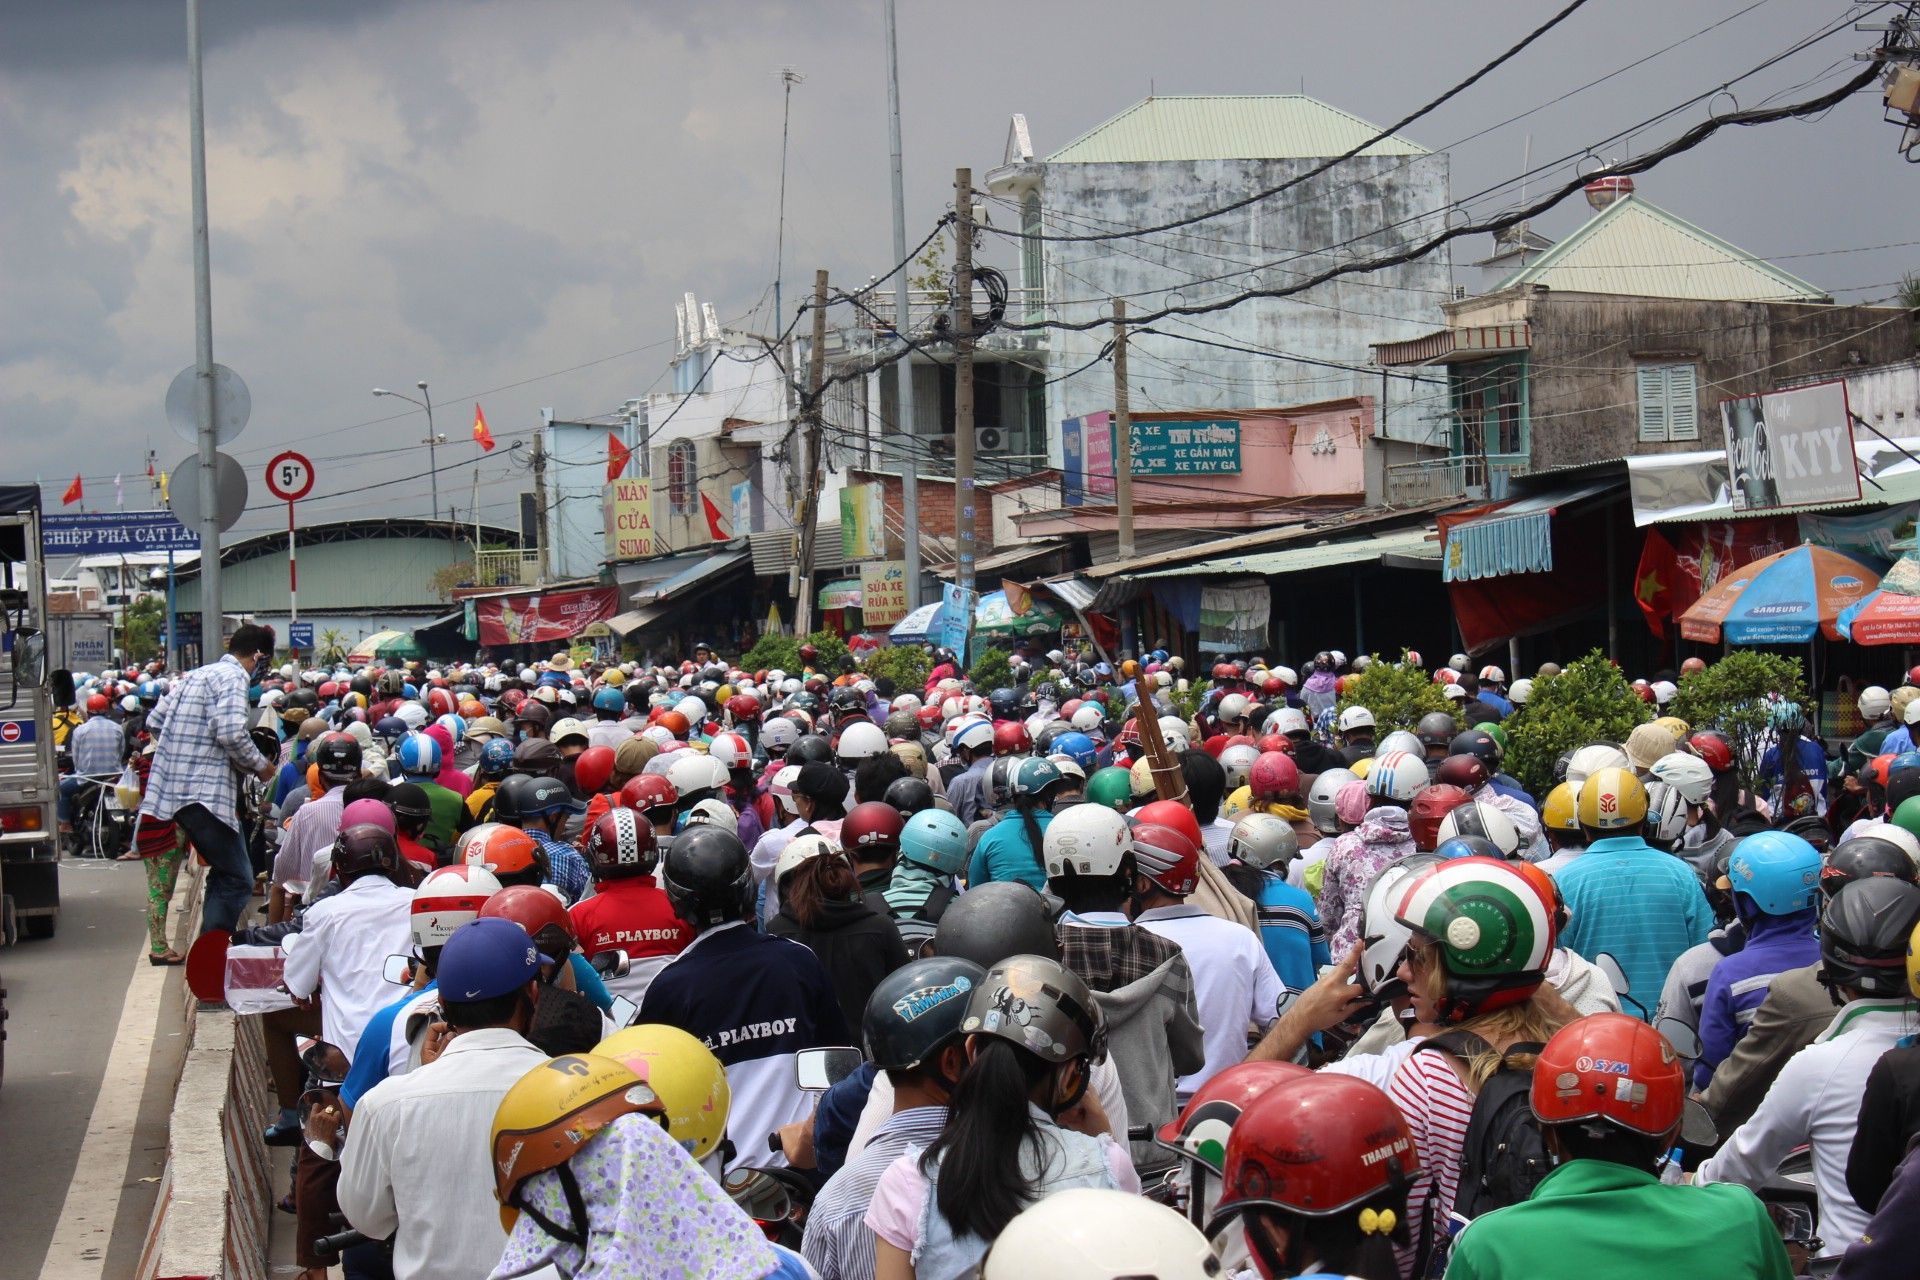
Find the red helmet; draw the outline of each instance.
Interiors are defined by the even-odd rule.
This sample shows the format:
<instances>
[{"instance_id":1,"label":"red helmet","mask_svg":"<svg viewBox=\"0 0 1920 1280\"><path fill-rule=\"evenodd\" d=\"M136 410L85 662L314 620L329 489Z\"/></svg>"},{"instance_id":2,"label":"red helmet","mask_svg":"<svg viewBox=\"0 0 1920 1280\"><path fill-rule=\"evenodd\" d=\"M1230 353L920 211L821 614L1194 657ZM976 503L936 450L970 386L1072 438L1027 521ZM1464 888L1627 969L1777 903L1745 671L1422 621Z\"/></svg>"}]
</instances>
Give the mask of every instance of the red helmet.
<instances>
[{"instance_id":1,"label":"red helmet","mask_svg":"<svg viewBox=\"0 0 1920 1280\"><path fill-rule=\"evenodd\" d=\"M89 696L86 703L86 711L90 714L101 714L108 711L110 704L109 698L105 694L96 693Z\"/></svg>"},{"instance_id":2,"label":"red helmet","mask_svg":"<svg viewBox=\"0 0 1920 1280\"><path fill-rule=\"evenodd\" d=\"M1468 754L1450 755L1442 761L1435 773L1435 781L1469 792L1476 791L1490 780L1486 764L1480 757Z\"/></svg>"},{"instance_id":3,"label":"red helmet","mask_svg":"<svg viewBox=\"0 0 1920 1280\"><path fill-rule=\"evenodd\" d=\"M600 816L588 832L584 846L584 853L597 880L605 881L652 873L657 864L658 852L654 828L632 808L615 808Z\"/></svg>"},{"instance_id":4,"label":"red helmet","mask_svg":"<svg viewBox=\"0 0 1920 1280\"><path fill-rule=\"evenodd\" d=\"M436 687L428 690L426 704L431 715L435 717L455 712L455 700L450 691L444 688Z\"/></svg>"},{"instance_id":5,"label":"red helmet","mask_svg":"<svg viewBox=\"0 0 1920 1280\"><path fill-rule=\"evenodd\" d=\"M1291 756L1277 750L1262 752L1254 761L1249 772L1250 795L1257 800L1268 800L1298 795L1300 782L1299 771Z\"/></svg>"},{"instance_id":6,"label":"red helmet","mask_svg":"<svg viewBox=\"0 0 1920 1280\"><path fill-rule=\"evenodd\" d=\"M1005 721L995 724L993 731L994 755L999 756L1023 754L1031 751L1031 740L1024 723L1016 721Z\"/></svg>"},{"instance_id":7,"label":"red helmet","mask_svg":"<svg viewBox=\"0 0 1920 1280\"><path fill-rule=\"evenodd\" d=\"M656 809L671 809L679 800L678 792L666 778L657 774L642 774L634 777L624 784L620 793L620 803L626 807L651 816Z\"/></svg>"},{"instance_id":8,"label":"red helmet","mask_svg":"<svg viewBox=\"0 0 1920 1280\"><path fill-rule=\"evenodd\" d=\"M1725 772L1732 768L1734 762L1731 747L1723 737L1709 732L1700 732L1689 736L1687 746L1717 774Z\"/></svg>"},{"instance_id":9,"label":"red helmet","mask_svg":"<svg viewBox=\"0 0 1920 1280\"><path fill-rule=\"evenodd\" d=\"M604 746L593 746L582 752L574 761L574 775L576 787L580 794L591 795L602 791L607 785L613 773L615 762L615 753L612 748Z\"/></svg>"},{"instance_id":10,"label":"red helmet","mask_svg":"<svg viewBox=\"0 0 1920 1280\"><path fill-rule=\"evenodd\" d=\"M875 861L878 857L898 855L905 820L899 810L884 802L868 801L855 806L843 820L838 843L850 855L859 860Z\"/></svg>"},{"instance_id":11,"label":"red helmet","mask_svg":"<svg viewBox=\"0 0 1920 1280\"><path fill-rule=\"evenodd\" d=\"M1249 1062L1232 1065L1213 1076L1196 1091L1178 1116L1161 1126L1156 1135L1157 1144L1207 1167L1216 1176L1222 1175L1229 1130L1252 1101L1279 1084L1312 1076L1312 1070L1291 1062Z\"/></svg>"},{"instance_id":12,"label":"red helmet","mask_svg":"<svg viewBox=\"0 0 1920 1280\"><path fill-rule=\"evenodd\" d=\"M1909 685L1920 685L1920 664L1909 669L1904 682Z\"/></svg>"},{"instance_id":13,"label":"red helmet","mask_svg":"<svg viewBox=\"0 0 1920 1280\"><path fill-rule=\"evenodd\" d=\"M722 732L714 734L708 744L708 755L728 770L750 769L753 763L752 748L744 736L734 732Z\"/></svg>"},{"instance_id":14,"label":"red helmet","mask_svg":"<svg viewBox=\"0 0 1920 1280\"><path fill-rule=\"evenodd\" d=\"M1437 845L1439 828L1445 816L1459 806L1470 802L1470 795L1457 784L1436 783L1421 789L1413 798L1408 807L1410 827L1416 850L1430 853Z\"/></svg>"},{"instance_id":15,"label":"red helmet","mask_svg":"<svg viewBox=\"0 0 1920 1280\"><path fill-rule=\"evenodd\" d=\"M1059 706L1059 715L1062 719L1070 721L1076 711L1086 704L1084 700L1077 698L1069 698Z\"/></svg>"},{"instance_id":16,"label":"red helmet","mask_svg":"<svg viewBox=\"0 0 1920 1280\"><path fill-rule=\"evenodd\" d=\"M1221 662L1214 665L1211 673L1214 680L1236 680L1240 674L1235 665L1229 662Z\"/></svg>"},{"instance_id":17,"label":"red helmet","mask_svg":"<svg viewBox=\"0 0 1920 1280\"><path fill-rule=\"evenodd\" d=\"M1228 736L1224 734L1215 734L1205 739L1200 746L1209 755L1217 759L1227 746L1229 742Z\"/></svg>"},{"instance_id":18,"label":"red helmet","mask_svg":"<svg viewBox=\"0 0 1920 1280\"><path fill-rule=\"evenodd\" d=\"M1203 847L1204 841L1198 822L1190 808L1178 801L1158 800L1143 806L1132 815L1138 823L1168 827L1184 836L1196 848Z\"/></svg>"},{"instance_id":19,"label":"red helmet","mask_svg":"<svg viewBox=\"0 0 1920 1280\"><path fill-rule=\"evenodd\" d=\"M813 645L809 643L800 645L798 652L799 657L804 661L812 661L818 658L818 649Z\"/></svg>"},{"instance_id":20,"label":"red helmet","mask_svg":"<svg viewBox=\"0 0 1920 1280\"><path fill-rule=\"evenodd\" d=\"M1681 662L1680 671L1682 677L1704 671L1707 666L1705 660L1698 657L1690 657Z\"/></svg>"},{"instance_id":21,"label":"red helmet","mask_svg":"<svg viewBox=\"0 0 1920 1280\"><path fill-rule=\"evenodd\" d=\"M1136 864L1139 873L1170 894L1181 897L1192 894L1198 886L1198 845L1178 830L1149 822L1135 824L1131 834Z\"/></svg>"},{"instance_id":22,"label":"red helmet","mask_svg":"<svg viewBox=\"0 0 1920 1280\"><path fill-rule=\"evenodd\" d=\"M323 702L330 701L340 696L341 688L339 684L331 681L321 683L316 692L316 696Z\"/></svg>"},{"instance_id":23,"label":"red helmet","mask_svg":"<svg viewBox=\"0 0 1920 1280\"><path fill-rule=\"evenodd\" d=\"M573 923L566 907L555 894L540 886L518 885L504 888L491 896L479 911L479 918L504 918L519 924L549 958L557 959L571 952L576 939Z\"/></svg>"},{"instance_id":24,"label":"red helmet","mask_svg":"<svg viewBox=\"0 0 1920 1280\"><path fill-rule=\"evenodd\" d=\"M730 724L738 725L757 721L761 713L761 707L758 699L753 694L738 693L726 700L725 708Z\"/></svg>"},{"instance_id":25,"label":"red helmet","mask_svg":"<svg viewBox=\"0 0 1920 1280\"><path fill-rule=\"evenodd\" d=\"M933 732L940 730L944 723L944 716L940 707L935 704L929 704L922 707L916 714L916 720L922 731Z\"/></svg>"},{"instance_id":26,"label":"red helmet","mask_svg":"<svg viewBox=\"0 0 1920 1280\"><path fill-rule=\"evenodd\" d=\"M1283 695L1287 687L1286 683L1281 677L1269 675L1263 682L1261 688L1262 693L1269 696Z\"/></svg>"},{"instance_id":27,"label":"red helmet","mask_svg":"<svg viewBox=\"0 0 1920 1280\"><path fill-rule=\"evenodd\" d=\"M498 876L514 875L539 866L541 859L533 838L521 829L500 824L489 824L484 828L475 828L462 838L458 848L460 859L465 865L484 867Z\"/></svg>"},{"instance_id":28,"label":"red helmet","mask_svg":"<svg viewBox=\"0 0 1920 1280\"><path fill-rule=\"evenodd\" d=\"M1633 693L1644 703L1653 704L1657 702L1657 698L1650 685L1642 683L1630 686Z\"/></svg>"},{"instance_id":29,"label":"red helmet","mask_svg":"<svg viewBox=\"0 0 1920 1280\"><path fill-rule=\"evenodd\" d=\"M1541 1050L1534 1069L1530 1100L1533 1112L1544 1125L1601 1120L1639 1134L1664 1138L1680 1123L1686 1096L1682 1068L1674 1049L1661 1033L1637 1018L1619 1013L1597 1013L1577 1019L1554 1034Z\"/></svg>"},{"instance_id":30,"label":"red helmet","mask_svg":"<svg viewBox=\"0 0 1920 1280\"><path fill-rule=\"evenodd\" d=\"M1236 733L1227 737L1223 749L1239 746L1252 746L1256 745L1254 737L1247 733Z\"/></svg>"},{"instance_id":31,"label":"red helmet","mask_svg":"<svg viewBox=\"0 0 1920 1280\"><path fill-rule=\"evenodd\" d=\"M1295 745L1289 736L1278 733L1268 733L1256 738L1254 744L1260 753L1277 752L1291 756L1295 750Z\"/></svg>"},{"instance_id":32,"label":"red helmet","mask_svg":"<svg viewBox=\"0 0 1920 1280\"><path fill-rule=\"evenodd\" d=\"M1266 1090L1246 1106L1227 1138L1222 1191L1207 1234L1214 1234L1225 1219L1254 1206L1315 1217L1327 1217L1410 1183L1419 1171L1417 1147L1403 1114L1383 1090L1356 1077L1316 1073Z\"/></svg>"}]
</instances>

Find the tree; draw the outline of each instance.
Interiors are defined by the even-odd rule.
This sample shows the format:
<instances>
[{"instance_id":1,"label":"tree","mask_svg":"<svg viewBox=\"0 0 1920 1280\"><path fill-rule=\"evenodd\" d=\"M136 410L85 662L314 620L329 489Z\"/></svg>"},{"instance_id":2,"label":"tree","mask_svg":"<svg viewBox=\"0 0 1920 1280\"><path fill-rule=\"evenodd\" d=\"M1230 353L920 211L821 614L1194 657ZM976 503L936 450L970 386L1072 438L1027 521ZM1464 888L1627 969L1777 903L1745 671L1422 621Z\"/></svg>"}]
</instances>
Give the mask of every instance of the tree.
<instances>
[{"instance_id":1,"label":"tree","mask_svg":"<svg viewBox=\"0 0 1920 1280\"><path fill-rule=\"evenodd\" d=\"M160 639L165 617L165 599L154 595L144 595L126 606L123 624L123 640L127 664L141 663L159 654L161 649Z\"/></svg>"},{"instance_id":2,"label":"tree","mask_svg":"<svg viewBox=\"0 0 1920 1280\"><path fill-rule=\"evenodd\" d=\"M322 664L337 664L344 661L349 654L348 643L345 633L336 628L326 628L320 633L317 657Z\"/></svg>"},{"instance_id":3,"label":"tree","mask_svg":"<svg viewBox=\"0 0 1920 1280\"><path fill-rule=\"evenodd\" d=\"M890 678L897 692L918 694L924 687L932 665L930 654L923 645L911 644L886 646L870 651L860 665L870 676Z\"/></svg>"},{"instance_id":4,"label":"tree","mask_svg":"<svg viewBox=\"0 0 1920 1280\"><path fill-rule=\"evenodd\" d=\"M1653 717L1652 706L1641 701L1618 668L1596 649L1568 666L1557 676L1537 678L1529 701L1503 722L1510 741L1503 767L1530 793L1542 800L1554 784L1554 765L1561 754L1597 742L1623 743L1634 727Z\"/></svg>"},{"instance_id":5,"label":"tree","mask_svg":"<svg viewBox=\"0 0 1920 1280\"><path fill-rule=\"evenodd\" d=\"M1363 706L1373 713L1377 733L1382 736L1394 730L1413 730L1421 718L1429 713L1450 711L1449 702L1429 675L1420 668L1383 659L1376 654L1364 671L1346 679L1345 687L1336 704L1341 712L1351 706Z\"/></svg>"},{"instance_id":6,"label":"tree","mask_svg":"<svg viewBox=\"0 0 1920 1280\"><path fill-rule=\"evenodd\" d=\"M983 647L968 671L968 678L977 692L987 693L994 689L1011 687L1014 682L1009 659L1009 651L992 646Z\"/></svg>"},{"instance_id":7,"label":"tree","mask_svg":"<svg viewBox=\"0 0 1920 1280\"><path fill-rule=\"evenodd\" d=\"M1735 765L1743 785L1757 791L1756 778L1761 757L1773 740L1774 712L1783 703L1805 704L1806 696L1801 662L1795 658L1739 648L1703 670L1684 676L1670 710L1694 729L1715 729L1726 736L1733 750Z\"/></svg>"}]
</instances>

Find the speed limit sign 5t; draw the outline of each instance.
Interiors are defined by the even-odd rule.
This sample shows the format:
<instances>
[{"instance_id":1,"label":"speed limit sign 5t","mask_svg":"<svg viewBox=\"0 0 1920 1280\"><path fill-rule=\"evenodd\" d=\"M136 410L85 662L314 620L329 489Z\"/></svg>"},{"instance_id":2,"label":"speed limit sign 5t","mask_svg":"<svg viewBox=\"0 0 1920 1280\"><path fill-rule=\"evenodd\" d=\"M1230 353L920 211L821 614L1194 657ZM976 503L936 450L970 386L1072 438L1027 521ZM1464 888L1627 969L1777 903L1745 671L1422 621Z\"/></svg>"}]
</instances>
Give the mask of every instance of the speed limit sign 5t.
<instances>
[{"instance_id":1,"label":"speed limit sign 5t","mask_svg":"<svg viewBox=\"0 0 1920 1280\"><path fill-rule=\"evenodd\" d=\"M312 462L300 452L288 450L277 455L268 464L266 480L268 489L276 498L291 503L304 498L315 484L315 472Z\"/></svg>"}]
</instances>

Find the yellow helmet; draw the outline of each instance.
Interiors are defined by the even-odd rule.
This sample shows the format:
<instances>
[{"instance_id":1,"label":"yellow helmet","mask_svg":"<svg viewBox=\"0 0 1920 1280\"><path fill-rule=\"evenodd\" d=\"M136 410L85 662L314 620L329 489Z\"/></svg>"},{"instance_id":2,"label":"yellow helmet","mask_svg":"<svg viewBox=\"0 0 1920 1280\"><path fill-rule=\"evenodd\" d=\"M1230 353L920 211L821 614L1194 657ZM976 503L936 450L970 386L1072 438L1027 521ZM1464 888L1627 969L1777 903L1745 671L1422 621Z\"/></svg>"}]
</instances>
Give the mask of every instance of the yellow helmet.
<instances>
[{"instance_id":1,"label":"yellow helmet","mask_svg":"<svg viewBox=\"0 0 1920 1280\"><path fill-rule=\"evenodd\" d=\"M1648 799L1644 785L1627 769L1611 767L1599 770L1584 780L1579 790L1576 807L1579 825L1585 828L1607 831L1635 828L1644 822L1648 811Z\"/></svg>"},{"instance_id":2,"label":"yellow helmet","mask_svg":"<svg viewBox=\"0 0 1920 1280\"><path fill-rule=\"evenodd\" d=\"M1156 788L1150 759L1144 755L1130 766L1130 783L1132 795L1137 798L1156 794Z\"/></svg>"},{"instance_id":3,"label":"yellow helmet","mask_svg":"<svg viewBox=\"0 0 1920 1280\"><path fill-rule=\"evenodd\" d=\"M630 1067L604 1056L579 1054L556 1057L530 1070L508 1090L497 1107L491 1130L491 1152L503 1227L510 1233L519 1212L515 1198L521 1182L537 1173L563 1165L598 1132L619 1115L637 1112L661 1118L665 1109L657 1096Z\"/></svg>"},{"instance_id":4,"label":"yellow helmet","mask_svg":"<svg viewBox=\"0 0 1920 1280\"><path fill-rule=\"evenodd\" d=\"M1346 766L1359 780L1365 781L1373 764L1373 757L1367 757Z\"/></svg>"},{"instance_id":5,"label":"yellow helmet","mask_svg":"<svg viewBox=\"0 0 1920 1280\"><path fill-rule=\"evenodd\" d=\"M1250 785L1243 784L1228 795L1221 810L1221 816L1229 819L1233 819L1251 811L1253 803Z\"/></svg>"},{"instance_id":6,"label":"yellow helmet","mask_svg":"<svg viewBox=\"0 0 1920 1280\"><path fill-rule=\"evenodd\" d=\"M643 1024L619 1030L596 1045L593 1053L621 1064L653 1089L664 1109L667 1133L698 1161L717 1149L725 1135L731 1095L723 1066L699 1039L675 1027L658 1024Z\"/></svg>"},{"instance_id":7,"label":"yellow helmet","mask_svg":"<svg viewBox=\"0 0 1920 1280\"><path fill-rule=\"evenodd\" d=\"M1140 668L1137 661L1129 659L1122 662L1120 672L1122 676L1131 679L1138 675Z\"/></svg>"},{"instance_id":8,"label":"yellow helmet","mask_svg":"<svg viewBox=\"0 0 1920 1280\"><path fill-rule=\"evenodd\" d=\"M1687 721L1672 715L1665 715L1655 719L1651 723L1669 731L1673 734L1677 742L1684 743L1690 732L1690 726Z\"/></svg>"},{"instance_id":9,"label":"yellow helmet","mask_svg":"<svg viewBox=\"0 0 1920 1280\"><path fill-rule=\"evenodd\" d=\"M1906 971L1909 990L1916 999L1920 999L1920 925L1916 927L1910 938L1906 961Z\"/></svg>"},{"instance_id":10,"label":"yellow helmet","mask_svg":"<svg viewBox=\"0 0 1920 1280\"><path fill-rule=\"evenodd\" d=\"M1542 823L1548 829L1576 831L1580 828L1576 812L1576 797L1574 784L1561 781L1548 792L1542 807Z\"/></svg>"}]
</instances>

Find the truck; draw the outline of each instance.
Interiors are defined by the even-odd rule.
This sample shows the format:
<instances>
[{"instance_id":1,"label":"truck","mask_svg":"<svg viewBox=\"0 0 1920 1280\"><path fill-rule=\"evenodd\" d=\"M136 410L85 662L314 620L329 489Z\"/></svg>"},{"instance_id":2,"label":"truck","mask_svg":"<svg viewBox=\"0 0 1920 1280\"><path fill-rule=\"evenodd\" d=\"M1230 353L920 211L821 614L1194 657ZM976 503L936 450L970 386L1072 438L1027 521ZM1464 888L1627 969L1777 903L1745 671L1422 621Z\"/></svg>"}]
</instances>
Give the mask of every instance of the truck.
<instances>
[{"instance_id":1,"label":"truck","mask_svg":"<svg viewBox=\"0 0 1920 1280\"><path fill-rule=\"evenodd\" d=\"M52 730L47 658L47 605L38 485L0 485L0 939L10 945L18 934L40 938L53 937L59 917L58 859L59 849L55 808L58 780Z\"/></svg>"}]
</instances>

